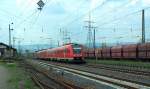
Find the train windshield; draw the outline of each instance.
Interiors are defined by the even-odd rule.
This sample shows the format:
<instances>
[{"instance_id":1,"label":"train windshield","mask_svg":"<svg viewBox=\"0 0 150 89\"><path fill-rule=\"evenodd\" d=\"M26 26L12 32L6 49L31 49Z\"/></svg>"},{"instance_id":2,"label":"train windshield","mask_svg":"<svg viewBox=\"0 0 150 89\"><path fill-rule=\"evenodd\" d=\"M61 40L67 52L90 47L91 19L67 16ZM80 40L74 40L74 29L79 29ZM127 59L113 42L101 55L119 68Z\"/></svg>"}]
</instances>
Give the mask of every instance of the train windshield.
<instances>
[{"instance_id":1,"label":"train windshield","mask_svg":"<svg viewBox=\"0 0 150 89\"><path fill-rule=\"evenodd\" d=\"M81 52L81 46L77 44L72 45L73 47L73 53L76 54L80 54Z\"/></svg>"}]
</instances>

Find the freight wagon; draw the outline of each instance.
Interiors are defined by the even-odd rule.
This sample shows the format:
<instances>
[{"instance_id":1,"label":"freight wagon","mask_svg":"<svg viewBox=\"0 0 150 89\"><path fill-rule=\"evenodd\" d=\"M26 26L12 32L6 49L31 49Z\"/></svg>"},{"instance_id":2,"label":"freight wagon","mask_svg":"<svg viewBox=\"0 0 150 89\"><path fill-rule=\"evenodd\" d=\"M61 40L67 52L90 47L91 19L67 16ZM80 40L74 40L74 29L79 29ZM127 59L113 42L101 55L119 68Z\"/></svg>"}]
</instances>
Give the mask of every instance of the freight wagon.
<instances>
[{"instance_id":1,"label":"freight wagon","mask_svg":"<svg viewBox=\"0 0 150 89\"><path fill-rule=\"evenodd\" d=\"M133 44L123 45L111 47L101 48L96 48L94 52L93 50L93 49L84 50L85 59L86 58L96 58L94 57L92 56L94 55L87 55L90 54L94 54L95 52L95 56L97 56L97 58L102 59L120 59L127 60L125 59L138 60L146 60L150 61L150 43L142 43L140 44Z\"/></svg>"}]
</instances>

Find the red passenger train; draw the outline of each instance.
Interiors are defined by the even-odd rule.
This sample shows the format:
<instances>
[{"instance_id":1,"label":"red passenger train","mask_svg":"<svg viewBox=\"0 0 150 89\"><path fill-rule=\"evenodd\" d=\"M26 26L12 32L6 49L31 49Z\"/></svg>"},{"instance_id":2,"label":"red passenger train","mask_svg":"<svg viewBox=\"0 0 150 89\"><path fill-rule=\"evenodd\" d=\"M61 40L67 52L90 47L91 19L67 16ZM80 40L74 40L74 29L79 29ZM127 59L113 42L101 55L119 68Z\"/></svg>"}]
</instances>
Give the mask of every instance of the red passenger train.
<instances>
[{"instance_id":1,"label":"red passenger train","mask_svg":"<svg viewBox=\"0 0 150 89\"><path fill-rule=\"evenodd\" d=\"M78 44L70 43L65 45L64 45L60 47L48 49L41 50L36 52L36 56L38 59L47 60L55 60L60 61L75 62L84 62L83 51L83 46Z\"/></svg>"}]
</instances>

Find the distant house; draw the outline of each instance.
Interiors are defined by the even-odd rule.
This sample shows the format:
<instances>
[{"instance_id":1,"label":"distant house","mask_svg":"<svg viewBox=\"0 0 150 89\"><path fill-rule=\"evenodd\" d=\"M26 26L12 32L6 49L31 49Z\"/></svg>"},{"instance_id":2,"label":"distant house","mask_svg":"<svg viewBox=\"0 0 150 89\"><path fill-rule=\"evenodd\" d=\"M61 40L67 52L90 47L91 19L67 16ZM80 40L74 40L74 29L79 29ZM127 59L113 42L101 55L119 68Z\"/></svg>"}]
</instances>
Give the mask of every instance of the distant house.
<instances>
[{"instance_id":1,"label":"distant house","mask_svg":"<svg viewBox=\"0 0 150 89\"><path fill-rule=\"evenodd\" d=\"M6 44L2 43L0 43L0 57L6 58L15 56L17 52L18 51L14 48L10 47ZM10 50L11 50L11 51L10 52Z\"/></svg>"}]
</instances>

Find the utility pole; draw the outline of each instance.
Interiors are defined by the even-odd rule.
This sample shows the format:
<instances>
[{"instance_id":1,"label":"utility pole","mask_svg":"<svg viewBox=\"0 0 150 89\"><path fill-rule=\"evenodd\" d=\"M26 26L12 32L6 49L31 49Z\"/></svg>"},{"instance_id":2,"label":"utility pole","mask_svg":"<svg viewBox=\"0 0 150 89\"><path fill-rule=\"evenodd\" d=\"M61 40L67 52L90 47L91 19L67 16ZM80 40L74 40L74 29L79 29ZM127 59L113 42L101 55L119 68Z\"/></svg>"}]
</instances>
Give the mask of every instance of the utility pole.
<instances>
[{"instance_id":1,"label":"utility pole","mask_svg":"<svg viewBox=\"0 0 150 89\"><path fill-rule=\"evenodd\" d=\"M60 44L58 39L57 43L58 41L57 45L59 48Z\"/></svg>"},{"instance_id":2,"label":"utility pole","mask_svg":"<svg viewBox=\"0 0 150 89\"><path fill-rule=\"evenodd\" d=\"M142 43L145 43L145 12L143 8L142 13Z\"/></svg>"},{"instance_id":3,"label":"utility pole","mask_svg":"<svg viewBox=\"0 0 150 89\"><path fill-rule=\"evenodd\" d=\"M50 49L51 48L53 48L52 43L52 38L50 38L40 37L41 39L45 39L49 40Z\"/></svg>"},{"instance_id":4,"label":"utility pole","mask_svg":"<svg viewBox=\"0 0 150 89\"><path fill-rule=\"evenodd\" d=\"M52 43L52 38L45 38L49 40L50 40L50 48L53 48Z\"/></svg>"},{"instance_id":5,"label":"utility pole","mask_svg":"<svg viewBox=\"0 0 150 89\"><path fill-rule=\"evenodd\" d=\"M88 23L88 26L84 26L88 29L87 41L88 47L92 47L93 42L92 35L92 30L93 28L91 24L95 22L92 22L91 19L91 15L89 13L89 20L88 21L84 21Z\"/></svg>"},{"instance_id":6,"label":"utility pole","mask_svg":"<svg viewBox=\"0 0 150 89\"><path fill-rule=\"evenodd\" d=\"M94 27L94 35L93 39L94 39L93 43L94 51L94 56L96 56L96 52L95 54L96 50L96 39L95 41L96 37L95 33L96 31L96 27Z\"/></svg>"},{"instance_id":7,"label":"utility pole","mask_svg":"<svg viewBox=\"0 0 150 89\"><path fill-rule=\"evenodd\" d=\"M21 40L18 40L18 45L19 57L21 54L21 50L20 43L21 45Z\"/></svg>"},{"instance_id":8,"label":"utility pole","mask_svg":"<svg viewBox=\"0 0 150 89\"><path fill-rule=\"evenodd\" d=\"M12 30L9 23L9 46L12 47L11 42L11 32L13 29ZM11 24L13 24L12 22Z\"/></svg>"},{"instance_id":9,"label":"utility pole","mask_svg":"<svg viewBox=\"0 0 150 89\"><path fill-rule=\"evenodd\" d=\"M71 43L71 38L68 31L66 30L64 30L60 29L60 33L62 34L63 45L69 43Z\"/></svg>"},{"instance_id":10,"label":"utility pole","mask_svg":"<svg viewBox=\"0 0 150 89\"><path fill-rule=\"evenodd\" d=\"M66 30L65 31L65 37L66 43L71 43L71 38L69 34L71 33Z\"/></svg>"},{"instance_id":11,"label":"utility pole","mask_svg":"<svg viewBox=\"0 0 150 89\"><path fill-rule=\"evenodd\" d=\"M23 38L13 37L13 47L15 47L15 43L17 39L18 43L18 53L21 54L21 45L20 47L21 41L25 40ZM16 48L17 48L17 47L16 46Z\"/></svg>"},{"instance_id":12,"label":"utility pole","mask_svg":"<svg viewBox=\"0 0 150 89\"><path fill-rule=\"evenodd\" d=\"M18 39L18 46L19 54L21 57L22 51L21 44L24 39L22 38L15 38Z\"/></svg>"},{"instance_id":13,"label":"utility pole","mask_svg":"<svg viewBox=\"0 0 150 89\"><path fill-rule=\"evenodd\" d=\"M13 37L13 48L15 48L15 39L17 38Z\"/></svg>"},{"instance_id":14,"label":"utility pole","mask_svg":"<svg viewBox=\"0 0 150 89\"><path fill-rule=\"evenodd\" d=\"M96 22L92 22L91 19L91 14L89 14L89 21L85 21L88 23L88 26L84 26L88 29L88 32L87 41L88 47L93 47L94 49L94 56L96 56L95 53L96 46L95 35L96 27L92 26L93 25L91 24ZM94 31L93 34L93 39L92 36L92 29Z\"/></svg>"},{"instance_id":15,"label":"utility pole","mask_svg":"<svg viewBox=\"0 0 150 89\"><path fill-rule=\"evenodd\" d=\"M9 25L9 57L11 57L11 46L12 48L11 41L11 31L14 29L11 29L10 25L12 24L14 23L12 23L10 24Z\"/></svg>"},{"instance_id":16,"label":"utility pole","mask_svg":"<svg viewBox=\"0 0 150 89\"><path fill-rule=\"evenodd\" d=\"M61 27L59 30L60 38L62 41L62 46L64 44L63 39L63 33Z\"/></svg>"}]
</instances>

